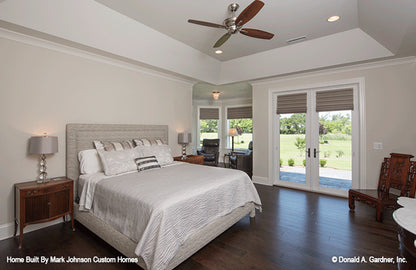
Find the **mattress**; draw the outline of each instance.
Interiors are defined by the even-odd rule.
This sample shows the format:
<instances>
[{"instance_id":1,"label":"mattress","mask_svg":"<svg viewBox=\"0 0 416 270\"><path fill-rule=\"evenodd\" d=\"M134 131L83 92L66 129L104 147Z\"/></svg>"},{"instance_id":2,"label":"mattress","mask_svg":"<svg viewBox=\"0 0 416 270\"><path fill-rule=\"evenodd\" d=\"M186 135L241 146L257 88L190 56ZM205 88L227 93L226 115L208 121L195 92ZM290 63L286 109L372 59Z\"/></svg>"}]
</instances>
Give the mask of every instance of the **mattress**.
<instances>
[{"instance_id":1,"label":"mattress","mask_svg":"<svg viewBox=\"0 0 416 270\"><path fill-rule=\"evenodd\" d=\"M175 255L179 247L186 241L189 236L214 220L227 214L249 202L253 202L261 210L261 202L257 192L249 177L243 172L236 170L196 165L178 162L173 165L158 169L141 172L135 172L106 178L102 173L88 176L81 176L79 183L82 191L80 199L80 209L88 211L137 243L135 254L142 257L148 269L164 269Z\"/></svg>"}]
</instances>

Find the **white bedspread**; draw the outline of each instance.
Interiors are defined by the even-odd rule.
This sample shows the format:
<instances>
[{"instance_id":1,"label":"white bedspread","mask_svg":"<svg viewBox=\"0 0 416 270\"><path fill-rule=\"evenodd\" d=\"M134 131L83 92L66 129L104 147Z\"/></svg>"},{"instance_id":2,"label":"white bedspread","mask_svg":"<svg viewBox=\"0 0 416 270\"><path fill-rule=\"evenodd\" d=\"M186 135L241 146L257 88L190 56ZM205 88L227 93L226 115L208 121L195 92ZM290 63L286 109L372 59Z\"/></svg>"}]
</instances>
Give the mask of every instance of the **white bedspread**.
<instances>
[{"instance_id":1,"label":"white bedspread","mask_svg":"<svg viewBox=\"0 0 416 270\"><path fill-rule=\"evenodd\" d=\"M83 189L79 206L83 209L89 209L98 217L137 243L135 253L143 258L148 269L164 269L175 255L178 249L187 239L191 235L212 221L233 211L249 202L254 202L260 210L261 202L257 192L249 177L242 171L182 163L176 165L148 171L127 174L109 178L97 176L84 179Z\"/></svg>"}]
</instances>

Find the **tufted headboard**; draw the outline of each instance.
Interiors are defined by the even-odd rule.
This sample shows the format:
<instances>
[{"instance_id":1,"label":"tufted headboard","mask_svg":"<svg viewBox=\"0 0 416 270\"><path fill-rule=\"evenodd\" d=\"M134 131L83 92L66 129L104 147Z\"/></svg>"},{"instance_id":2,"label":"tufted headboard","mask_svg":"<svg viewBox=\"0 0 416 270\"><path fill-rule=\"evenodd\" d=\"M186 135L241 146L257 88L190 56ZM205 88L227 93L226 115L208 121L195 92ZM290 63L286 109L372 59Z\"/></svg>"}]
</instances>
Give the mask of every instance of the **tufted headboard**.
<instances>
[{"instance_id":1,"label":"tufted headboard","mask_svg":"<svg viewBox=\"0 0 416 270\"><path fill-rule=\"evenodd\" d=\"M69 178L74 180L74 197L77 197L78 178L80 173L79 168L78 153L83 150L94 149L93 140L113 141L132 140L130 139L141 138L154 139L158 138L168 145L168 125L137 125L115 124L67 124L66 129L66 176Z\"/></svg>"}]
</instances>

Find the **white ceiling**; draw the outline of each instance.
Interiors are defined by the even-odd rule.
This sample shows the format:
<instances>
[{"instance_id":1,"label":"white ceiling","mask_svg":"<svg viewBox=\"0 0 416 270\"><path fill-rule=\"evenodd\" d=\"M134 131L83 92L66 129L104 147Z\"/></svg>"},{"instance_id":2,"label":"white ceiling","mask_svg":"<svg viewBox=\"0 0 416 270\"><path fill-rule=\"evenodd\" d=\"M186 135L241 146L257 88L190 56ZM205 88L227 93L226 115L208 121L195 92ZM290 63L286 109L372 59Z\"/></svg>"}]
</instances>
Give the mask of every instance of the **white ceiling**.
<instances>
[{"instance_id":1,"label":"white ceiling","mask_svg":"<svg viewBox=\"0 0 416 270\"><path fill-rule=\"evenodd\" d=\"M228 5L234 1L214 0L208 1L197 0L193 1L185 0L166 1L162 0L125 0L121 1L107 0L95 0L101 3L160 32L184 43L198 50L222 61L233 59L280 47L287 45L286 40L306 35L308 40L352 29L358 27L357 0L282 0L264 1L265 5L259 13L243 27L259 29L276 34L272 40L265 40L253 38L240 34L233 35L221 48L225 53L218 55L214 53L213 45L227 30L206 27L188 23L187 19L196 19L221 24L225 18L229 18ZM251 0L240 0L236 1L240 6L237 15L253 1ZM328 23L327 18L333 15L338 15L342 18L336 23Z\"/></svg>"},{"instance_id":2,"label":"white ceiling","mask_svg":"<svg viewBox=\"0 0 416 270\"><path fill-rule=\"evenodd\" d=\"M224 54L218 56L213 54L211 46L223 34L222 30L186 23L189 18L219 23L227 16L227 7L232 1L213 0L209 1L195 0L191 1L179 0L164 1L160 0L125 0L121 1L99 0L39 0L35 1L19 0L0 0L0 34L9 31L18 32L68 46L177 76L187 80L203 82L216 85L255 80L298 72L379 60L393 57L416 56L416 0L269 0L255 18L246 24L246 28L256 28L275 33L276 37L269 41L252 38L239 34L232 36L223 48ZM309 40L286 46L285 40L307 34ZM340 15L341 19L335 23L328 23L325 19L334 14ZM241 0L238 15L252 0Z\"/></svg>"}]
</instances>

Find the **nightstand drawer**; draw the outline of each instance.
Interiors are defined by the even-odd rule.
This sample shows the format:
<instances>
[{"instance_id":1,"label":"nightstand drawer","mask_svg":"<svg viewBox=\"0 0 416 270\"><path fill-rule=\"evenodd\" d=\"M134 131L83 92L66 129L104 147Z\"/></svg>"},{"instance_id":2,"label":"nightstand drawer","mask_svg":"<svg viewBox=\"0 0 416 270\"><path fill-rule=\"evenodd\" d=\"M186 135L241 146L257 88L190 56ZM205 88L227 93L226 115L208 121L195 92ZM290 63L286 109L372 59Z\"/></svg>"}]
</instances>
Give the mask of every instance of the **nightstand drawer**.
<instances>
[{"instance_id":1,"label":"nightstand drawer","mask_svg":"<svg viewBox=\"0 0 416 270\"><path fill-rule=\"evenodd\" d=\"M22 196L25 197L39 196L40 195L45 194L45 190L43 189L34 189L30 190L22 191Z\"/></svg>"},{"instance_id":2,"label":"nightstand drawer","mask_svg":"<svg viewBox=\"0 0 416 270\"><path fill-rule=\"evenodd\" d=\"M71 189L69 188L73 186L69 183L63 183L65 184L61 184L46 188L45 189L45 193L49 193L56 192L63 190L69 189Z\"/></svg>"}]
</instances>

